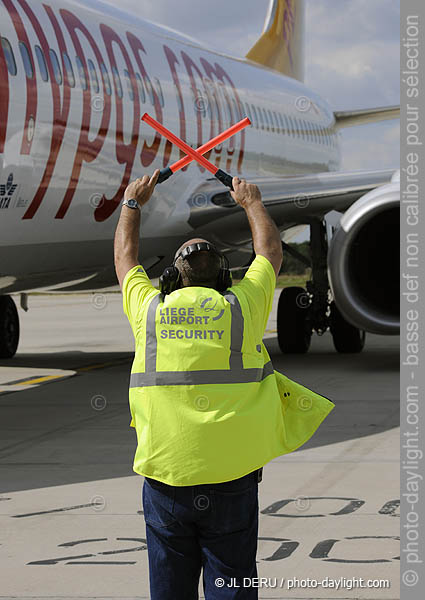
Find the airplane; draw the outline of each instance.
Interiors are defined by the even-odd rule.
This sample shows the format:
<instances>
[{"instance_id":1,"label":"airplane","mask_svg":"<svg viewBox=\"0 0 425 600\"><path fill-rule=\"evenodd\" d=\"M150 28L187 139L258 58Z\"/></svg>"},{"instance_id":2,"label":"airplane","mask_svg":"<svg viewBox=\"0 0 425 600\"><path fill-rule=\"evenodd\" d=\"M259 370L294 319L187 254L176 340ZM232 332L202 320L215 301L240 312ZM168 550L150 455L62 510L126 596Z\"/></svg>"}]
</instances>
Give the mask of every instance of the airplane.
<instances>
[{"instance_id":1,"label":"airplane","mask_svg":"<svg viewBox=\"0 0 425 600\"><path fill-rule=\"evenodd\" d=\"M19 343L19 315L11 294L20 293L22 309L27 309L27 292L39 289L74 291L103 289L117 284L113 261L113 238L124 189L132 179L168 166L185 155L140 120L146 111L195 149L247 115L252 125L205 154L206 159L230 174L258 184L264 203L280 230L283 247L311 267L311 276L305 287L288 287L280 293L277 312L277 337L282 353L307 353L313 332L320 335L329 329L337 352L361 352L367 332L391 335L399 333L399 303L398 274L400 181L399 171L388 170L341 172L340 129L399 117L399 106L336 112L323 98L304 84L304 0L270 0L263 33L244 58L210 50L195 39L98 0L1 0L0 101L0 358L12 358ZM252 238L244 211L233 200L228 190L199 164L193 162L156 187L152 199L142 210L140 260L151 278L158 277L171 262L176 248L190 237L210 239L228 258L232 269L249 266L253 258ZM310 259L298 254L288 242L304 228L310 227Z\"/></svg>"}]
</instances>

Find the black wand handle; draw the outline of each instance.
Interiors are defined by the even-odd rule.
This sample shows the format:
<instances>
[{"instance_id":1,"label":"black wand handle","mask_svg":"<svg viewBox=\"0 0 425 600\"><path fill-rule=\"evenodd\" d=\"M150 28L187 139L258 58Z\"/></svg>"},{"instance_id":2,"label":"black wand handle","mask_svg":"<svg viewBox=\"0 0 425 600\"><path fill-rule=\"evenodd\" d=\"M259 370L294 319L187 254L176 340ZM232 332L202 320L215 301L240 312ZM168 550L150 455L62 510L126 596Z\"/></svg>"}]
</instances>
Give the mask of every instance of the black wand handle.
<instances>
[{"instance_id":1,"label":"black wand handle","mask_svg":"<svg viewBox=\"0 0 425 600\"><path fill-rule=\"evenodd\" d=\"M165 181L172 175L173 175L173 171L168 167L161 170L157 180L156 184L159 184Z\"/></svg>"},{"instance_id":2,"label":"black wand handle","mask_svg":"<svg viewBox=\"0 0 425 600\"><path fill-rule=\"evenodd\" d=\"M234 190L232 183L232 176L220 169L219 168L215 174L215 177L226 186L229 187L233 192Z\"/></svg>"}]
</instances>

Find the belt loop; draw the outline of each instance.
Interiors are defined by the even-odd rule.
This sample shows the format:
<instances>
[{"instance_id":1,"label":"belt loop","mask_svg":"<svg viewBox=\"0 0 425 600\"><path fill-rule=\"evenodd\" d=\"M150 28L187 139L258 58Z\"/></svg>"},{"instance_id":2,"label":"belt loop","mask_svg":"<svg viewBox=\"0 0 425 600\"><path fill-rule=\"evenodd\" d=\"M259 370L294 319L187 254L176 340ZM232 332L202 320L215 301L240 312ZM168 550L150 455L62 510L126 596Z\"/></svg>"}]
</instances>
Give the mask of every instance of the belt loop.
<instances>
[{"instance_id":1,"label":"belt loop","mask_svg":"<svg viewBox=\"0 0 425 600\"><path fill-rule=\"evenodd\" d=\"M257 470L257 481L259 484L262 480L263 467L261 467L261 468Z\"/></svg>"}]
</instances>

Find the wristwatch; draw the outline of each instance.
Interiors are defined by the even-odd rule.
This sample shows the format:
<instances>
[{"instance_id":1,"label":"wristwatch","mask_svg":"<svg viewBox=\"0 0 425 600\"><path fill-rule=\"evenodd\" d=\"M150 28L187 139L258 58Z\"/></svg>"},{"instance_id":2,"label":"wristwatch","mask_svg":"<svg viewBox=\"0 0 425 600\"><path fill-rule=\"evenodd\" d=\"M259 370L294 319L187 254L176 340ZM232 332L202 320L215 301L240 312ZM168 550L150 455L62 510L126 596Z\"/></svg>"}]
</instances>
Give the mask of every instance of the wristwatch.
<instances>
[{"instance_id":1,"label":"wristwatch","mask_svg":"<svg viewBox=\"0 0 425 600\"><path fill-rule=\"evenodd\" d=\"M123 204L122 202L123 207L124 205L129 207L130 208L135 209L139 209L139 205L136 199L124 199Z\"/></svg>"}]
</instances>

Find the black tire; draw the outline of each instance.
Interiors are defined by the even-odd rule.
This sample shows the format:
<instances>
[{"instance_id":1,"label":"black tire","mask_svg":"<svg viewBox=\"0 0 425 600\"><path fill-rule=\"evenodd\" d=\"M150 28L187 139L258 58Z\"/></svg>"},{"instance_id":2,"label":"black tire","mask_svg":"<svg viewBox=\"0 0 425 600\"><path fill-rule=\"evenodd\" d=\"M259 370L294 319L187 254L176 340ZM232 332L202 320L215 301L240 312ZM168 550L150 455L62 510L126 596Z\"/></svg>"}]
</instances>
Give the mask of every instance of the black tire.
<instances>
[{"instance_id":1,"label":"black tire","mask_svg":"<svg viewBox=\"0 0 425 600\"><path fill-rule=\"evenodd\" d=\"M19 323L19 318L15 303L10 296L0 296L0 358L10 358L14 356L17 350L20 332Z\"/></svg>"},{"instance_id":2,"label":"black tire","mask_svg":"<svg viewBox=\"0 0 425 600\"><path fill-rule=\"evenodd\" d=\"M361 352L365 344L366 332L357 328L347 321L344 318L334 302L331 302L330 307L330 331L332 335L335 348L339 353L357 353Z\"/></svg>"},{"instance_id":3,"label":"black tire","mask_svg":"<svg viewBox=\"0 0 425 600\"><path fill-rule=\"evenodd\" d=\"M279 347L283 353L306 353L309 349L311 338L311 328L308 327L306 319L308 311L309 300L304 288L295 286L282 289L279 299L277 313L277 330Z\"/></svg>"}]
</instances>

